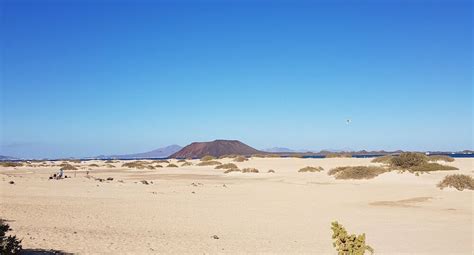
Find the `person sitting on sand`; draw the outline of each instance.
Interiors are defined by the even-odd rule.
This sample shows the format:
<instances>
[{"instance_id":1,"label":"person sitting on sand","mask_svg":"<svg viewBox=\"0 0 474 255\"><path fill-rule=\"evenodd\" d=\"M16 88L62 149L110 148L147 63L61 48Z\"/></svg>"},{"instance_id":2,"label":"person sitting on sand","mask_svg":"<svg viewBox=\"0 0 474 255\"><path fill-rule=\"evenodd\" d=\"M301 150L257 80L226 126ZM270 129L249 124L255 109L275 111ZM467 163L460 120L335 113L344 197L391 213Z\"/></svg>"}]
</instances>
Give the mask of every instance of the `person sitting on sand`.
<instances>
[{"instance_id":1,"label":"person sitting on sand","mask_svg":"<svg viewBox=\"0 0 474 255\"><path fill-rule=\"evenodd\" d=\"M58 175L58 179L64 178L63 177L64 172L63 171L65 170L61 169L60 170L60 171Z\"/></svg>"}]
</instances>

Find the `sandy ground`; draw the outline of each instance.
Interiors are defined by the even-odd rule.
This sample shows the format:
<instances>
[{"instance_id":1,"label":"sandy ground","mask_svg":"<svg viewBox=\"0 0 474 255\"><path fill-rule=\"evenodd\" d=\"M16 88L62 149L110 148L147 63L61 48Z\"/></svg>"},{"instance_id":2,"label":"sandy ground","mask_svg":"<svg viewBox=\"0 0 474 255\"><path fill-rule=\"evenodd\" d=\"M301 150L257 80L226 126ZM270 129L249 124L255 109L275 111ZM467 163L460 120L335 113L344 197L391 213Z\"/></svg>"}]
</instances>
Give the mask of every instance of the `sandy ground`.
<instances>
[{"instance_id":1,"label":"sandy ground","mask_svg":"<svg viewBox=\"0 0 474 255\"><path fill-rule=\"evenodd\" d=\"M154 170L139 170L120 167L123 162L114 163L115 168L106 167L104 161L83 161L79 171L65 171L71 178L60 180L48 180L49 175L59 170L58 166L34 167L0 168L0 217L9 220L14 234L23 239L24 248L54 249L72 253L146 254L151 253L180 254L252 253L281 254L336 254L332 246L330 222L336 220L343 224L350 233L366 233L368 242L378 254L473 254L473 191L441 190L435 186L444 176L455 172L473 175L473 159L459 159L447 164L459 167L459 171L443 171L417 176L413 174L389 172L370 180L336 180L326 172L335 166L358 165L373 165L369 159L346 158L340 159L253 158L246 162L236 163L239 167L256 167L261 173L224 173L211 167L192 166L176 168L165 167ZM318 173L297 173L304 166L321 166L326 170ZM88 169L90 176L101 178L114 177L113 181L101 182L85 176ZM141 179L153 183L148 185L142 184ZM266 173L272 168L277 173ZM87 166L96 163L99 167ZM224 158L223 163L232 161Z\"/></svg>"}]
</instances>

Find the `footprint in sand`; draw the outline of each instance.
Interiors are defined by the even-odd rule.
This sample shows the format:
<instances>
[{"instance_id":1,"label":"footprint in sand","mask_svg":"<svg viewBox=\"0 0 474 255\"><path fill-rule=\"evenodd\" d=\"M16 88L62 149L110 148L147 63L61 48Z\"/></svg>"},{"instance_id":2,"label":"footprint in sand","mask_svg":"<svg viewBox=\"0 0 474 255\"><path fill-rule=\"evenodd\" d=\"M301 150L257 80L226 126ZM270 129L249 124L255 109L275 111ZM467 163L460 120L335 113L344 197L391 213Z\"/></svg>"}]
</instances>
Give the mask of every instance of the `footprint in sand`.
<instances>
[{"instance_id":1,"label":"footprint in sand","mask_svg":"<svg viewBox=\"0 0 474 255\"><path fill-rule=\"evenodd\" d=\"M414 197L414 198L392 201L377 201L370 203L370 205L377 206L381 206L400 207L417 207L416 204L428 201L433 199L433 197Z\"/></svg>"}]
</instances>

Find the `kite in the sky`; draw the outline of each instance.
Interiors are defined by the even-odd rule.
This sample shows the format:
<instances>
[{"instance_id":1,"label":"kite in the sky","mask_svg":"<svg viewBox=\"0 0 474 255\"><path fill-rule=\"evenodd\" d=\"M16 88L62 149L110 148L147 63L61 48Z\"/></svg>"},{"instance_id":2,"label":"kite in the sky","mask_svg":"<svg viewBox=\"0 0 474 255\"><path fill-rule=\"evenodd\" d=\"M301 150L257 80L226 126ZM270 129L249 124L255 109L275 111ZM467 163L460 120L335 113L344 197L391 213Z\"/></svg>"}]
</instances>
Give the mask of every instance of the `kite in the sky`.
<instances>
[{"instance_id":1,"label":"kite in the sky","mask_svg":"<svg viewBox=\"0 0 474 255\"><path fill-rule=\"evenodd\" d=\"M348 125L353 121L351 119L347 119L346 122L347 126Z\"/></svg>"}]
</instances>

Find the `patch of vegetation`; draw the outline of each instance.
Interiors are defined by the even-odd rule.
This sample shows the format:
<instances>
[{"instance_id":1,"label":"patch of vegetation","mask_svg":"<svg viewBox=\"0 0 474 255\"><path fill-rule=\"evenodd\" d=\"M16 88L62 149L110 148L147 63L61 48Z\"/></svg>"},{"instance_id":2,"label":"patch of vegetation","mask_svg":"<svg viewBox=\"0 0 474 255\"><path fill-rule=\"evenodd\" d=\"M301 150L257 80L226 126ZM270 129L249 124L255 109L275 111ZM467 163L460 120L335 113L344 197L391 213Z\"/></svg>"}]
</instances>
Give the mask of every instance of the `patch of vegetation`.
<instances>
[{"instance_id":1,"label":"patch of vegetation","mask_svg":"<svg viewBox=\"0 0 474 255\"><path fill-rule=\"evenodd\" d=\"M190 162L186 162L181 165L182 166L190 166L194 165Z\"/></svg>"},{"instance_id":2,"label":"patch of vegetation","mask_svg":"<svg viewBox=\"0 0 474 255\"><path fill-rule=\"evenodd\" d=\"M458 168L451 166L442 165L437 163L425 163L418 166L411 167L408 171L413 172L428 172L432 171L451 170L458 170Z\"/></svg>"},{"instance_id":3,"label":"patch of vegetation","mask_svg":"<svg viewBox=\"0 0 474 255\"><path fill-rule=\"evenodd\" d=\"M263 158L267 157L266 156L265 154L254 154L250 157Z\"/></svg>"},{"instance_id":4,"label":"patch of vegetation","mask_svg":"<svg viewBox=\"0 0 474 255\"><path fill-rule=\"evenodd\" d=\"M167 167L179 167L175 164L168 164Z\"/></svg>"},{"instance_id":5,"label":"patch of vegetation","mask_svg":"<svg viewBox=\"0 0 474 255\"><path fill-rule=\"evenodd\" d=\"M241 170L236 168L234 169L229 169L223 172L226 174L232 172L241 172Z\"/></svg>"},{"instance_id":6,"label":"patch of vegetation","mask_svg":"<svg viewBox=\"0 0 474 255\"><path fill-rule=\"evenodd\" d=\"M199 160L204 161L210 161L215 160L215 157L211 156L212 155L208 155L203 157Z\"/></svg>"},{"instance_id":7,"label":"patch of vegetation","mask_svg":"<svg viewBox=\"0 0 474 255\"><path fill-rule=\"evenodd\" d=\"M178 163L183 163L188 162L184 159L181 159L176 162Z\"/></svg>"},{"instance_id":8,"label":"patch of vegetation","mask_svg":"<svg viewBox=\"0 0 474 255\"><path fill-rule=\"evenodd\" d=\"M302 168L297 172L319 172L324 170L323 168L319 166L318 167L314 167L308 166L303 168Z\"/></svg>"},{"instance_id":9,"label":"patch of vegetation","mask_svg":"<svg viewBox=\"0 0 474 255\"><path fill-rule=\"evenodd\" d=\"M104 162L110 164L113 163L117 163L115 161L111 160L107 160Z\"/></svg>"},{"instance_id":10,"label":"patch of vegetation","mask_svg":"<svg viewBox=\"0 0 474 255\"><path fill-rule=\"evenodd\" d=\"M219 159L230 158L234 158L239 157L239 155L233 154L226 154L228 155L223 155L219 157Z\"/></svg>"},{"instance_id":11,"label":"patch of vegetation","mask_svg":"<svg viewBox=\"0 0 474 255\"><path fill-rule=\"evenodd\" d=\"M237 165L236 165L232 163L228 163L226 164L222 164L215 167L215 169L233 169L238 168Z\"/></svg>"},{"instance_id":12,"label":"patch of vegetation","mask_svg":"<svg viewBox=\"0 0 474 255\"><path fill-rule=\"evenodd\" d=\"M23 163L21 162L4 161L3 161L1 161L0 164L0 166L5 167L19 167L23 166Z\"/></svg>"},{"instance_id":13,"label":"patch of vegetation","mask_svg":"<svg viewBox=\"0 0 474 255\"><path fill-rule=\"evenodd\" d=\"M371 160L372 163L378 163L387 164L391 164L391 163L393 156L391 155L387 155L383 156L377 157Z\"/></svg>"},{"instance_id":14,"label":"patch of vegetation","mask_svg":"<svg viewBox=\"0 0 474 255\"><path fill-rule=\"evenodd\" d=\"M331 228L333 232L332 238L333 240L333 245L336 249L337 253L340 255L363 255L367 250L370 254L374 254L374 249L368 245L366 243L365 233L358 235L352 234L348 234L346 230L342 225L336 221L331 223Z\"/></svg>"},{"instance_id":15,"label":"patch of vegetation","mask_svg":"<svg viewBox=\"0 0 474 255\"><path fill-rule=\"evenodd\" d=\"M211 161L204 161L197 164L197 166L208 166L219 165L223 163L216 161L213 160L209 160Z\"/></svg>"},{"instance_id":16,"label":"patch of vegetation","mask_svg":"<svg viewBox=\"0 0 474 255\"><path fill-rule=\"evenodd\" d=\"M301 154L292 154L290 155L289 156L289 157L296 158L303 158L303 155Z\"/></svg>"},{"instance_id":17,"label":"patch of vegetation","mask_svg":"<svg viewBox=\"0 0 474 255\"><path fill-rule=\"evenodd\" d=\"M145 167L145 168L150 170L154 170L156 168L152 165L148 165L146 166Z\"/></svg>"},{"instance_id":18,"label":"patch of vegetation","mask_svg":"<svg viewBox=\"0 0 474 255\"><path fill-rule=\"evenodd\" d=\"M406 169L424 164L428 162L428 157L425 155L421 153L407 152L403 152L405 153L402 153L398 156L394 156L391 160L391 165L395 167L399 167L405 169Z\"/></svg>"},{"instance_id":19,"label":"patch of vegetation","mask_svg":"<svg viewBox=\"0 0 474 255\"><path fill-rule=\"evenodd\" d=\"M15 236L7 235L8 231L12 230L8 224L2 219L0 219L0 254L6 254L4 255L13 254L19 254L22 250L21 240L20 240Z\"/></svg>"},{"instance_id":20,"label":"patch of vegetation","mask_svg":"<svg viewBox=\"0 0 474 255\"><path fill-rule=\"evenodd\" d=\"M60 170L78 170L75 166L68 164L62 164L62 168L61 166Z\"/></svg>"},{"instance_id":21,"label":"patch of vegetation","mask_svg":"<svg viewBox=\"0 0 474 255\"><path fill-rule=\"evenodd\" d=\"M110 168L115 168L115 166L110 164L107 164L107 167Z\"/></svg>"},{"instance_id":22,"label":"patch of vegetation","mask_svg":"<svg viewBox=\"0 0 474 255\"><path fill-rule=\"evenodd\" d=\"M272 169L268 170L268 173L274 173L276 172Z\"/></svg>"},{"instance_id":23,"label":"patch of vegetation","mask_svg":"<svg viewBox=\"0 0 474 255\"><path fill-rule=\"evenodd\" d=\"M241 172L246 173L259 173L259 170L255 168L245 168L241 170L243 171Z\"/></svg>"},{"instance_id":24,"label":"patch of vegetation","mask_svg":"<svg viewBox=\"0 0 474 255\"><path fill-rule=\"evenodd\" d=\"M76 159L78 160L74 159L68 159L70 160L65 160L65 163L69 162L70 163L80 163L83 161Z\"/></svg>"},{"instance_id":25,"label":"patch of vegetation","mask_svg":"<svg viewBox=\"0 0 474 255\"><path fill-rule=\"evenodd\" d=\"M353 156L349 153L330 153L326 155L325 154L325 158L350 158Z\"/></svg>"},{"instance_id":26,"label":"patch of vegetation","mask_svg":"<svg viewBox=\"0 0 474 255\"><path fill-rule=\"evenodd\" d=\"M90 164L87 166L92 167L99 167L99 165L97 164Z\"/></svg>"},{"instance_id":27,"label":"patch of vegetation","mask_svg":"<svg viewBox=\"0 0 474 255\"><path fill-rule=\"evenodd\" d=\"M447 187L451 187L456 189L460 191L461 191L465 190L463 189L474 190L474 179L472 176L460 174L454 174L452 175L448 175L436 186L442 189Z\"/></svg>"},{"instance_id":28,"label":"patch of vegetation","mask_svg":"<svg viewBox=\"0 0 474 255\"><path fill-rule=\"evenodd\" d=\"M428 161L441 161L450 162L454 162L455 159L447 155L431 155L428 157Z\"/></svg>"},{"instance_id":29,"label":"patch of vegetation","mask_svg":"<svg viewBox=\"0 0 474 255\"><path fill-rule=\"evenodd\" d=\"M127 162L123 164L122 163L122 167L132 168L143 169L146 167L144 163L140 161L134 161L130 162Z\"/></svg>"},{"instance_id":30,"label":"patch of vegetation","mask_svg":"<svg viewBox=\"0 0 474 255\"><path fill-rule=\"evenodd\" d=\"M164 166L157 164L159 165L155 165L155 168L162 168Z\"/></svg>"},{"instance_id":31,"label":"patch of vegetation","mask_svg":"<svg viewBox=\"0 0 474 255\"><path fill-rule=\"evenodd\" d=\"M388 171L389 170L382 167L370 166L347 166L345 167L339 167L332 169L327 173L330 175L334 175L336 179L371 179L379 175Z\"/></svg>"},{"instance_id":32,"label":"patch of vegetation","mask_svg":"<svg viewBox=\"0 0 474 255\"><path fill-rule=\"evenodd\" d=\"M232 161L237 162L241 162L248 161L248 158L247 158L243 156L239 156L233 159L235 160Z\"/></svg>"},{"instance_id":33,"label":"patch of vegetation","mask_svg":"<svg viewBox=\"0 0 474 255\"><path fill-rule=\"evenodd\" d=\"M160 164L163 163L167 164L171 163L167 160L155 160L150 163L156 163Z\"/></svg>"}]
</instances>

